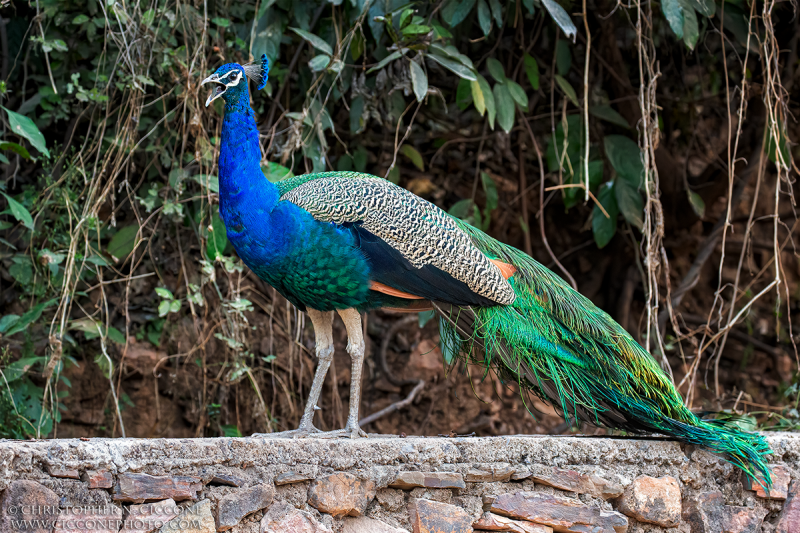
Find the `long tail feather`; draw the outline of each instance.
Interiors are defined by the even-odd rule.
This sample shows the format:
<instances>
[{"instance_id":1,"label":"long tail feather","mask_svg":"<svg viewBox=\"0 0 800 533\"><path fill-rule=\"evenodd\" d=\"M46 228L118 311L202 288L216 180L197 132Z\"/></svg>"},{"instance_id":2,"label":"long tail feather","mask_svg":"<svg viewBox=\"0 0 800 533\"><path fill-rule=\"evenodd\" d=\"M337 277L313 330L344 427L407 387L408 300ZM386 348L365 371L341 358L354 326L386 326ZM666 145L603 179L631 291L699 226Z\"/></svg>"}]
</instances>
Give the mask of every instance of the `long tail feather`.
<instances>
[{"instance_id":1,"label":"long tail feather","mask_svg":"<svg viewBox=\"0 0 800 533\"><path fill-rule=\"evenodd\" d=\"M462 308L435 303L435 307L442 318L442 345L447 352L466 354L470 362L494 368L504 380L517 382L522 390L529 390L553 404L567 418L634 432L656 432L672 436L683 442L704 447L724 455L751 478L769 487L772 481L765 457L772 452L762 436L741 431L733 424L715 420L701 419L684 406L682 398L669 378L650 355L613 319L563 282L559 277L525 254L495 240L466 224L459 223L479 248L492 258L513 265L518 270L510 279L516 295L515 303L508 306Z\"/></svg>"}]
</instances>

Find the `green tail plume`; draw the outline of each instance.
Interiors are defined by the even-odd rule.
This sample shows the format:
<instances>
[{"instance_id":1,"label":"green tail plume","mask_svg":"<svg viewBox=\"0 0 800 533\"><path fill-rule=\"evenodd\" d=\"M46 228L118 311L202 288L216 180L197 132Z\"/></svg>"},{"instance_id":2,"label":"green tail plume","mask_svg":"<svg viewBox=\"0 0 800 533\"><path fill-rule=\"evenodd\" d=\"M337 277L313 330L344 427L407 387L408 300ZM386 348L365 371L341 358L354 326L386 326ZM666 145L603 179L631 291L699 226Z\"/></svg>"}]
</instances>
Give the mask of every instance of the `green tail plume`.
<instances>
[{"instance_id":1,"label":"green tail plume","mask_svg":"<svg viewBox=\"0 0 800 533\"><path fill-rule=\"evenodd\" d=\"M721 421L701 419L684 406L682 397L654 359L613 319L549 270L522 252L495 240L465 223L457 222L487 256L515 265L518 270L510 280L517 297L513 305L470 309L437 305L442 324L441 333L443 348L448 352L465 354L470 362L493 368L506 381L516 381L522 390L529 390L558 408L566 418L634 432L656 432L672 436L683 442L704 447L724 455L750 477L767 487L771 486L771 478L765 457L772 452L762 436L741 431L735 425Z\"/></svg>"}]
</instances>

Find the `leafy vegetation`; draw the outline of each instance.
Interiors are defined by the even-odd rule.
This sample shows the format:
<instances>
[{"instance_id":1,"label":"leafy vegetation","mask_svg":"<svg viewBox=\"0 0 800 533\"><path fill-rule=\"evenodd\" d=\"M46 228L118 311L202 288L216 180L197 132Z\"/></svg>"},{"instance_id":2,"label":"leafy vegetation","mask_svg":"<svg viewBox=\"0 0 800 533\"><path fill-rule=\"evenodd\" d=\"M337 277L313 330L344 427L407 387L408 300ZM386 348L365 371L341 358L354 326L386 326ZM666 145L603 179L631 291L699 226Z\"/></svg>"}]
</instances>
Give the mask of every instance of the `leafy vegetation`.
<instances>
[{"instance_id":1,"label":"leafy vegetation","mask_svg":"<svg viewBox=\"0 0 800 533\"><path fill-rule=\"evenodd\" d=\"M723 275L705 283L713 297L693 300L688 309L708 317L705 329L684 330L669 305L696 252L676 243L692 232L702 238L719 215L746 237L739 249L773 233L755 227L752 213L782 221L791 210L796 131L789 90L797 78L797 27L789 5L758 1L669 0L629 6L599 0L583 7L564 0L445 0L437 3L396 0L258 0L241 2L41 0L2 6L2 99L0 255L2 274L0 437L55 436L73 386L68 375L96 370L106 394L102 420L90 430L125 436L125 409L134 406L126 384L143 346L159 358L145 371L183 407L194 434L231 434L294 426L296 390L303 388L303 320L250 274L233 253L217 210L216 162L222 102L205 109L198 83L223 62L248 62L266 52L271 62L269 83L253 100L263 141L263 171L269 181L322 170L358 170L380 175L440 205L450 213L531 253L566 277L580 270L578 288L597 283L574 254L568 269L559 260L590 243L597 264L619 260L618 278L632 264L642 273L626 302L595 294L608 310L635 308L645 319L622 322L674 371L690 402L720 400L735 388L757 396L732 377L723 391L701 379L708 361L717 374L729 331L770 319L774 325L756 341L784 355L793 351L792 312L800 295L796 275L769 271L797 259L784 249L795 236L791 219L775 237L772 264L766 255L748 267L757 274L745 289ZM751 215L735 222L723 209L736 202L734 184L757 174L761 189L749 186ZM788 418L796 418L797 380L784 372ZM761 161L743 147L764 145L767 158L754 173L737 160ZM238 392L246 395L252 425L241 427ZM737 265L721 254L719 272ZM759 191L774 195L758 205Z\"/></svg>"}]
</instances>

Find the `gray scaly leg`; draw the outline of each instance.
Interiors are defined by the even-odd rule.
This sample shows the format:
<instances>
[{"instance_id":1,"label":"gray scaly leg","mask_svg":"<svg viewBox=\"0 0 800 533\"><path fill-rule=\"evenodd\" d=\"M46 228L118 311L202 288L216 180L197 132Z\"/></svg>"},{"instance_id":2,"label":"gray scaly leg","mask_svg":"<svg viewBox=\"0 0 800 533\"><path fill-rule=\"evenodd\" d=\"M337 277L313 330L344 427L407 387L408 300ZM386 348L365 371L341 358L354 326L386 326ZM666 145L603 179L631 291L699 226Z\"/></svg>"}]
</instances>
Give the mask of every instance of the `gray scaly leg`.
<instances>
[{"instance_id":1,"label":"gray scaly leg","mask_svg":"<svg viewBox=\"0 0 800 533\"><path fill-rule=\"evenodd\" d=\"M348 343L347 350L351 357L352 362L350 403L348 420L343 432L352 438L367 437L366 433L360 429L359 420L360 393L362 372L365 349L361 317L360 313L354 309L338 310L345 325L348 336Z\"/></svg>"},{"instance_id":2,"label":"gray scaly leg","mask_svg":"<svg viewBox=\"0 0 800 533\"><path fill-rule=\"evenodd\" d=\"M312 436L319 436L324 434L313 425L313 419L324 382L327 373L333 358L334 350L332 332L333 312L322 312L308 308L307 312L312 322L315 333L316 354L319 360L306 406L299 426L296 430L270 434L258 434L253 436L267 436L273 438L302 438ZM362 360L363 358L363 340L362 342Z\"/></svg>"}]
</instances>

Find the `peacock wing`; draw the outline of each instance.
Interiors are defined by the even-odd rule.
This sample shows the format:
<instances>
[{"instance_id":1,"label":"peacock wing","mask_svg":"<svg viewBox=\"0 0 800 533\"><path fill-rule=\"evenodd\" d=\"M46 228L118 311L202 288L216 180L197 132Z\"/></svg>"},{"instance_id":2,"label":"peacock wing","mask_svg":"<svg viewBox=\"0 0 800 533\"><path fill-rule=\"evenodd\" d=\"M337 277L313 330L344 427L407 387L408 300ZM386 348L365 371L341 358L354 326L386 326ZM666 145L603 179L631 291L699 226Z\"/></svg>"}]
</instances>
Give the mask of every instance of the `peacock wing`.
<instances>
[{"instance_id":1,"label":"peacock wing","mask_svg":"<svg viewBox=\"0 0 800 533\"><path fill-rule=\"evenodd\" d=\"M474 244L472 240L448 214L429 202L386 180L364 174L338 172L293 178L282 191L281 200L290 202L307 211L317 220L334 223L353 232L362 251L370 262L374 281L419 297L461 305L489 306L514 303L514 290L499 267Z\"/></svg>"}]
</instances>

